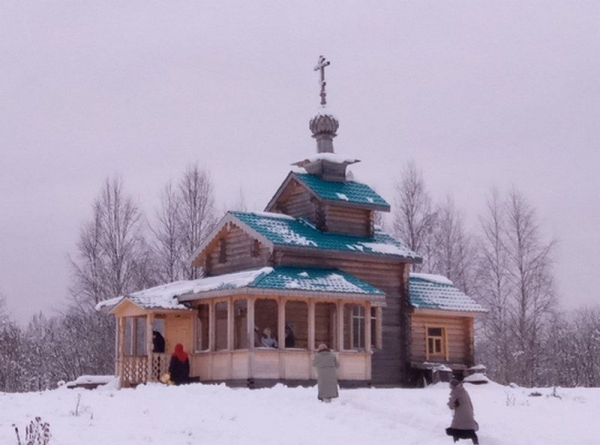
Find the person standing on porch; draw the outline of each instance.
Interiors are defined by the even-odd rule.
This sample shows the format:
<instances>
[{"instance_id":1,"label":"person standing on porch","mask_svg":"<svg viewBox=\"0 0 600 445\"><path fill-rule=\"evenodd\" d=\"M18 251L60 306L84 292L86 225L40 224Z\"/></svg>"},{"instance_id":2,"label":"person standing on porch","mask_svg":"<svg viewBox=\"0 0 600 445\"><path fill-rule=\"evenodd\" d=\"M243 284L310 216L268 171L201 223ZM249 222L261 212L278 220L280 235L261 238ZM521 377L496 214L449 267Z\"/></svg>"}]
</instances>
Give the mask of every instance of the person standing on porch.
<instances>
[{"instance_id":1,"label":"person standing on porch","mask_svg":"<svg viewBox=\"0 0 600 445\"><path fill-rule=\"evenodd\" d=\"M274 348L278 348L278 343L277 341L272 335L270 328L269 329L268 327L263 330L263 334L261 339L261 343L263 347Z\"/></svg>"},{"instance_id":2,"label":"person standing on porch","mask_svg":"<svg viewBox=\"0 0 600 445\"><path fill-rule=\"evenodd\" d=\"M336 357L326 344L321 343L318 347L317 352L313 361L313 366L317 369L318 399L326 403L330 403L332 398L337 398L339 395L338 391L337 370L339 363Z\"/></svg>"},{"instance_id":3,"label":"person standing on porch","mask_svg":"<svg viewBox=\"0 0 600 445\"><path fill-rule=\"evenodd\" d=\"M169 368L170 379L173 383L177 385L189 382L190 366L188 354L184 351L183 346L180 342L175 346L175 350L171 357Z\"/></svg>"}]
</instances>

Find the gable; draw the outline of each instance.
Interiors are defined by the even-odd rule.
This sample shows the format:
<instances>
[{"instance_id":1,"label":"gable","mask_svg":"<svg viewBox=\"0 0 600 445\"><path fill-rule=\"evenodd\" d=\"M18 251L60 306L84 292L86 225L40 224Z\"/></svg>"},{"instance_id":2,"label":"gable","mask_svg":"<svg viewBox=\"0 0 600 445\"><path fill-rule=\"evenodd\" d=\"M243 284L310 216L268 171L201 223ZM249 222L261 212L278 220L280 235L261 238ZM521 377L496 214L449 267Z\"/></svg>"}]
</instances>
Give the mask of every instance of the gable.
<instances>
[{"instance_id":1,"label":"gable","mask_svg":"<svg viewBox=\"0 0 600 445\"><path fill-rule=\"evenodd\" d=\"M232 212L228 212L205 239L191 256L190 261L191 265L195 267L201 267L209 269L216 265L217 269L228 269L221 273L226 273L232 271L225 267L218 266L220 263L219 259L221 252L220 242L225 241L225 254L227 258L233 259L239 255L239 261L247 261L251 254L252 248L251 244L256 240L260 245L260 260L254 261L250 260L251 265L248 267L238 267L238 269L251 267L260 265L268 253L272 251L273 245L268 239L240 222Z\"/></svg>"},{"instance_id":2,"label":"gable","mask_svg":"<svg viewBox=\"0 0 600 445\"><path fill-rule=\"evenodd\" d=\"M282 204L285 205L294 192L295 188L300 187L306 191L310 196L321 202L347 207L354 207L372 210L390 212L390 205L384 199L367 185L354 181L337 182L324 180L313 174L290 172L284 181L266 207L265 211L270 212L279 210L278 206Z\"/></svg>"}]
</instances>

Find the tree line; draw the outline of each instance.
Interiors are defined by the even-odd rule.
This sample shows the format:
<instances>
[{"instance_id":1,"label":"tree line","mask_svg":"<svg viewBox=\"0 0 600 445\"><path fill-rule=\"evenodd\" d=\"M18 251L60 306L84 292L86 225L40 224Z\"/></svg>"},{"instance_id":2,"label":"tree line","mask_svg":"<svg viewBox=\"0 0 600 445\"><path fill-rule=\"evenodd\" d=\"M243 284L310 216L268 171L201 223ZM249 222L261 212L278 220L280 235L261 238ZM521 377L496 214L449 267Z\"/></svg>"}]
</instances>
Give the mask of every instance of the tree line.
<instances>
[{"instance_id":1,"label":"tree line","mask_svg":"<svg viewBox=\"0 0 600 445\"><path fill-rule=\"evenodd\" d=\"M583 309L567 312L559 310L554 279L556 241L546 239L537 219L536 210L516 188L504 193L491 189L476 228L468 229L464 215L449 196L435 202L429 193L422 174L414 162L409 162L401 172L395 185L393 212L389 220L378 218L395 235L423 257L423 264L415 265L412 271L444 275L489 310L476 327L476 361L485 364L490 379L505 384L513 382L522 385L596 386L600 384L600 309ZM69 258L72 274L69 296L61 313L49 316L41 313L33 316L26 327L20 327L7 316L4 301L0 295L0 391L28 391L52 388L60 381L68 381L87 374L112 374L114 370L115 318L97 312L94 307L98 302L163 283L198 278L201 271L190 266L190 257L216 223L214 188L208 172L194 165L188 168L177 182L166 184L161 192L159 208L148 218L127 194L120 177L107 178L92 205L91 217L81 228L73 257ZM247 210L241 193L237 210Z\"/></svg>"},{"instance_id":2,"label":"tree line","mask_svg":"<svg viewBox=\"0 0 600 445\"><path fill-rule=\"evenodd\" d=\"M0 298L0 391L24 391L41 390L57 386L57 382L73 380L81 375L114 374L115 318L96 312L95 305L102 301L163 283L198 278L198 270L190 266L188 259L212 229L216 221L214 191L209 174L197 165L189 166L177 183L166 183L161 193L159 207L149 219L135 202L125 191L122 179L118 177L107 178L92 205L92 217L81 227L74 255L69 258L72 274L68 297L63 312L50 316L40 313L32 317L26 328L21 328L6 315L4 299Z\"/></svg>"},{"instance_id":3,"label":"tree line","mask_svg":"<svg viewBox=\"0 0 600 445\"><path fill-rule=\"evenodd\" d=\"M457 209L451 196L436 203L429 194L422 174L413 162L408 162L397 183L393 210L392 227L394 234L423 256L423 263L413 267L415 272L445 275L461 290L475 299L487 309L489 313L476 324L476 360L486 366L489 378L503 384L514 383L527 386L555 385L570 386L596 386L600 384L600 309L583 308L575 311L563 311L558 304L555 275L556 240L548 239L539 223L535 207L515 187L503 193L492 188L487 196L485 208L479 216L477 227L468 231L463 213Z\"/></svg>"}]
</instances>

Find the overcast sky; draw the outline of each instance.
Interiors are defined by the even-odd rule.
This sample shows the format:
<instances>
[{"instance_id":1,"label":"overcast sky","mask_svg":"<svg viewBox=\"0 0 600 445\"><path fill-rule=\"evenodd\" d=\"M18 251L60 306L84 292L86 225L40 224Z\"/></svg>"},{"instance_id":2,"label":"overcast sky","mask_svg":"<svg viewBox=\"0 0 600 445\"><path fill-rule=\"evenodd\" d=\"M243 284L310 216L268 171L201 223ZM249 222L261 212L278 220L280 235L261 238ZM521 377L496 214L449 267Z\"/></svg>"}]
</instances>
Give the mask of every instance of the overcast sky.
<instances>
[{"instance_id":1,"label":"overcast sky","mask_svg":"<svg viewBox=\"0 0 600 445\"><path fill-rule=\"evenodd\" d=\"M307 124L319 104L318 74L312 70L320 53L332 61L327 73L329 107L340 121L335 152L363 160L352 169L358 179L371 185L391 203L393 185L406 161L412 158L422 171L431 194L439 199L450 193L474 226L491 185L505 190L514 184L536 208L545 233L559 240L556 269L562 306L597 305L600 297L595 279L600 269L600 3L589 1L439 2L415 1L215 2L4 1L0 6L0 292L6 296L9 310L16 319L26 320L36 311L63 307L71 276L66 256L73 253L81 225L91 217L91 205L107 176L121 175L126 190L150 216L158 204L160 191L169 180L178 180L188 165L198 163L212 174L220 209L237 201L241 189L250 210L262 210L295 162L316 152Z\"/></svg>"}]
</instances>

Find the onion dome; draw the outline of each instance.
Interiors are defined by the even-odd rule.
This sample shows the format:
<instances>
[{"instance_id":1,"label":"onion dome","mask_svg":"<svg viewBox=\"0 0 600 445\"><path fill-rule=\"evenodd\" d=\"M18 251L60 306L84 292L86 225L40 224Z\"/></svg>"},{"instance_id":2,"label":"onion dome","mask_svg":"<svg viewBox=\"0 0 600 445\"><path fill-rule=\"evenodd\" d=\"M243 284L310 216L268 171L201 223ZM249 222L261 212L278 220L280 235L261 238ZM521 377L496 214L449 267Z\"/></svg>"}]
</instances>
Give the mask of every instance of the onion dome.
<instances>
[{"instance_id":1,"label":"onion dome","mask_svg":"<svg viewBox=\"0 0 600 445\"><path fill-rule=\"evenodd\" d=\"M309 121L309 127L312 133L312 137L316 139L317 143L317 153L332 153L334 152L332 139L337 135L336 133L339 127L339 121L331 114L326 112L325 108L321 107L315 116Z\"/></svg>"}]
</instances>

